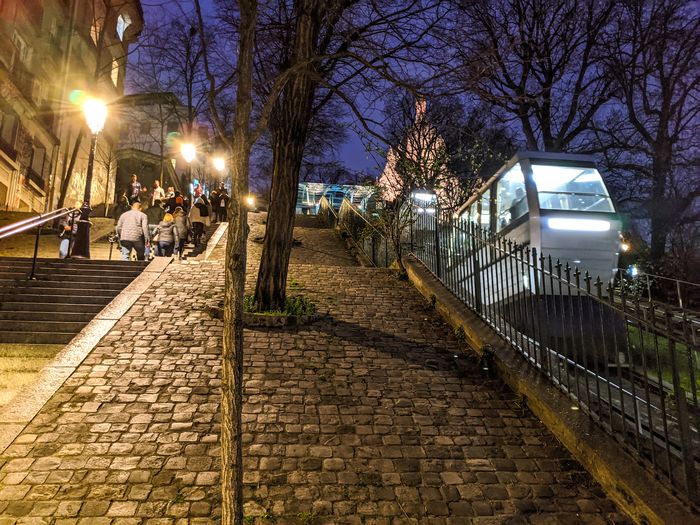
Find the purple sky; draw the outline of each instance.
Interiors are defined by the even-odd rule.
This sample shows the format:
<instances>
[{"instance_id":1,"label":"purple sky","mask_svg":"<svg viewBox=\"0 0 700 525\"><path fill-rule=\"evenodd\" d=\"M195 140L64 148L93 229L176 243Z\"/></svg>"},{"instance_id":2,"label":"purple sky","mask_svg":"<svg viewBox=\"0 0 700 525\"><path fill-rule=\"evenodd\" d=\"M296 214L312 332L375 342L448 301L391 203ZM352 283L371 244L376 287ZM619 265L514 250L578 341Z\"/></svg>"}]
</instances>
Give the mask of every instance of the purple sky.
<instances>
[{"instance_id":1,"label":"purple sky","mask_svg":"<svg viewBox=\"0 0 700 525\"><path fill-rule=\"evenodd\" d=\"M381 170L377 160L367 152L365 147L360 138L354 129L359 127L357 123L347 122L355 125L350 127L348 131L348 139L345 144L339 145L336 155L337 159L343 163L349 169L355 171L367 171L377 176ZM146 24L157 23L158 17L162 15L164 4L163 0L142 0L142 4L146 20ZM214 0L201 0L201 4L204 11L213 11ZM189 0L185 0L180 4L184 7L188 5L195 5Z\"/></svg>"}]
</instances>

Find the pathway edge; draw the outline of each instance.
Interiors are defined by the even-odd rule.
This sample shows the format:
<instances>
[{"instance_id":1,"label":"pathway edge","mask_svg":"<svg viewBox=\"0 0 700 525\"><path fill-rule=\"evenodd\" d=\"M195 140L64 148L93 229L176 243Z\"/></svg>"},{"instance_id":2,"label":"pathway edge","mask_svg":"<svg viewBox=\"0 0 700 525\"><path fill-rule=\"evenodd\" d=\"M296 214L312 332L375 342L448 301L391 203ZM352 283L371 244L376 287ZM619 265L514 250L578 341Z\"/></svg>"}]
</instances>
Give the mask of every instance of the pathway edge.
<instances>
[{"instance_id":1,"label":"pathway edge","mask_svg":"<svg viewBox=\"0 0 700 525\"><path fill-rule=\"evenodd\" d=\"M684 523L697 516L679 499L623 449L619 443L601 429L597 427L590 417L580 411L572 409L572 402L561 392L550 384L518 355L480 318L470 310L453 294L414 256L408 256L403 260L410 282L435 308L448 324L455 328L463 328L468 346L482 356L486 347L491 347L499 376L515 393L521 395L532 412L584 467L603 488L606 493L635 523L656 525Z\"/></svg>"}]
</instances>

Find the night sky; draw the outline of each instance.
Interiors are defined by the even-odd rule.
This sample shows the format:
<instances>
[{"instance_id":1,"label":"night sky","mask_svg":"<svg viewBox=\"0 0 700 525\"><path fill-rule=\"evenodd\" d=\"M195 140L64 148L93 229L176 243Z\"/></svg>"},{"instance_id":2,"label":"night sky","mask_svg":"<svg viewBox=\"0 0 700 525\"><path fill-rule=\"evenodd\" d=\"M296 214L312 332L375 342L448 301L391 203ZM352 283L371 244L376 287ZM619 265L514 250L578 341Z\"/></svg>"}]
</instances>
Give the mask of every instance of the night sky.
<instances>
[{"instance_id":1,"label":"night sky","mask_svg":"<svg viewBox=\"0 0 700 525\"><path fill-rule=\"evenodd\" d=\"M349 116L347 121L340 124L349 126L347 142L339 146L335 157L342 162L347 168L353 171L367 171L376 176L380 173L383 166L383 159L376 158L368 153L359 135L354 129L359 129L360 125ZM162 20L162 12L165 6L171 7L174 4L169 1L164 2L161 0L142 0L142 4L147 25L157 23L159 16ZM203 10L213 12L213 0L200 0ZM193 2L186 1L181 3L182 6L190 5L194 6Z\"/></svg>"}]
</instances>

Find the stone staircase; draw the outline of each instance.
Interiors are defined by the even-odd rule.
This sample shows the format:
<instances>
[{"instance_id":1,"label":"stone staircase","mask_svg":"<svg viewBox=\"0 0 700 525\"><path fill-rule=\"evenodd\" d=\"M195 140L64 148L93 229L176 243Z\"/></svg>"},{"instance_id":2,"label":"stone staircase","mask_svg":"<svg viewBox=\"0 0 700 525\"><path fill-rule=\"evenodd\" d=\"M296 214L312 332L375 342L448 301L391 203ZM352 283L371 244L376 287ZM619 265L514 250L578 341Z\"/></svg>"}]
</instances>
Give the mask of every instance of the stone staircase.
<instances>
[{"instance_id":1,"label":"stone staircase","mask_svg":"<svg viewBox=\"0 0 700 525\"><path fill-rule=\"evenodd\" d=\"M34 280L28 280L32 263L31 259L0 257L0 343L53 344L67 344L98 313L142 272L148 263L140 262L66 259L37 259L37 269Z\"/></svg>"},{"instance_id":2,"label":"stone staircase","mask_svg":"<svg viewBox=\"0 0 700 525\"><path fill-rule=\"evenodd\" d=\"M188 242L185 246L184 253L186 258L195 258L206 251L208 242L214 232L218 227L220 223L214 223L206 227L204 235L202 238L203 240L200 246L195 246L191 239Z\"/></svg>"}]
</instances>

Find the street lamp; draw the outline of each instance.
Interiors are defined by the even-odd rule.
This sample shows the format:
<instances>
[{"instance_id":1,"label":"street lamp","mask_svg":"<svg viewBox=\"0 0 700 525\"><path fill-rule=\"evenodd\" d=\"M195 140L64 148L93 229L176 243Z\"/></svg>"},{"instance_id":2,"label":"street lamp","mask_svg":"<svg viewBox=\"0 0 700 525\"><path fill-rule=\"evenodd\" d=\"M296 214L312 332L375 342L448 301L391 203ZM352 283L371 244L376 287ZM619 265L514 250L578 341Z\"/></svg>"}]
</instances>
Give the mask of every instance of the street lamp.
<instances>
[{"instance_id":1,"label":"street lamp","mask_svg":"<svg viewBox=\"0 0 700 525\"><path fill-rule=\"evenodd\" d=\"M196 146L192 143L183 143L181 146L181 154L183 158L187 164L186 177L187 175L187 185L190 185L192 182L191 163L195 160L196 156Z\"/></svg>"},{"instance_id":2,"label":"street lamp","mask_svg":"<svg viewBox=\"0 0 700 525\"><path fill-rule=\"evenodd\" d=\"M92 134L89 154L85 187L84 192L83 204L81 208L81 213L76 234L76 240L72 250L71 256L79 258L90 258L90 202L93 171L98 134L103 130L108 112L106 104L101 100L94 98L89 98L84 102L82 107L86 122Z\"/></svg>"},{"instance_id":3,"label":"street lamp","mask_svg":"<svg viewBox=\"0 0 700 525\"><path fill-rule=\"evenodd\" d=\"M222 157L215 157L213 160L213 164L215 168L218 172L223 173L225 169L225 159Z\"/></svg>"}]
</instances>

